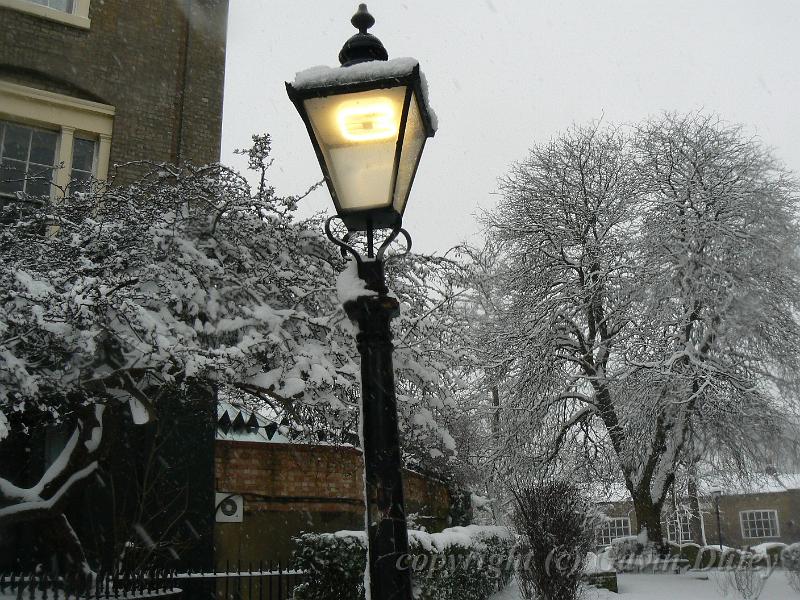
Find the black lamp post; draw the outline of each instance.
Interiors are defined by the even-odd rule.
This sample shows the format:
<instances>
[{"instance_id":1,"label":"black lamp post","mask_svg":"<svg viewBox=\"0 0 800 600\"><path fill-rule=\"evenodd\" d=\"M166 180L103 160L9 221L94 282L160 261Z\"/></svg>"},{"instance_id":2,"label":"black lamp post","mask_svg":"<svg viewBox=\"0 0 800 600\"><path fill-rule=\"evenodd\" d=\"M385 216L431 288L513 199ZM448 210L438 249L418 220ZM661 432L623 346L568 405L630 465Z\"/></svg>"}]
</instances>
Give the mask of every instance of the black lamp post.
<instances>
[{"instance_id":1,"label":"black lamp post","mask_svg":"<svg viewBox=\"0 0 800 600\"><path fill-rule=\"evenodd\" d=\"M287 92L305 123L338 215L326 221L326 235L347 254L353 255L366 292L343 304L349 318L358 325L357 345L361 356L362 394L362 440L365 465L365 490L367 514L369 587L372 600L412 600L410 573L403 558L409 551L404 505L390 323L400 310L397 300L388 294L384 276L384 254L390 243L402 233L410 250L411 238L402 227L402 217L426 138L434 136L435 129L418 64L414 59L390 60L381 42L367 31L375 22L363 3L350 21L360 31L347 41L339 54L340 68L314 69L298 74L293 84L286 83ZM366 233L366 258L347 242L353 232ZM349 233L339 240L331 231L331 220L341 219ZM376 252L373 246L377 230L389 230Z\"/></svg>"},{"instance_id":2,"label":"black lamp post","mask_svg":"<svg viewBox=\"0 0 800 600\"><path fill-rule=\"evenodd\" d=\"M721 553L723 550L723 542L721 532L721 526L720 513L719 502L722 492L721 488L713 488L709 490L709 491L714 499L715 505L716 520L717 526L718 539Z\"/></svg>"}]
</instances>

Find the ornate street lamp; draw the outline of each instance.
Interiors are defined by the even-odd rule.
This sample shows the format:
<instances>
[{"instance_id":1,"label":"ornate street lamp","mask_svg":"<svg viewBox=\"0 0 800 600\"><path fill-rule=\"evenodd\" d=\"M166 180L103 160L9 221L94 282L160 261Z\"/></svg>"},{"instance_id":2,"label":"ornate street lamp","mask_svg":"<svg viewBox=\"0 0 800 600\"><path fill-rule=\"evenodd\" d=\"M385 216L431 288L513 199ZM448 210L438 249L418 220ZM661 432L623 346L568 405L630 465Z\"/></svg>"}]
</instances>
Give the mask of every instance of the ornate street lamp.
<instances>
[{"instance_id":1,"label":"ornate street lamp","mask_svg":"<svg viewBox=\"0 0 800 600\"><path fill-rule=\"evenodd\" d=\"M343 304L349 318L358 324L357 344L361 357L362 393L362 440L365 469L365 490L367 511L369 583L372 600L411 599L411 584L407 561L408 543L404 506L390 324L400 309L397 300L388 294L384 274L384 254L390 243L402 233L410 250L411 238L402 227L402 217L426 139L435 135L435 117L428 106L426 87L416 59L390 59L381 42L367 31L375 22L363 3L350 21L359 31L346 42L338 57L342 67L309 69L298 74L292 84L286 83L287 92L305 123L338 215L325 222L326 235L346 253L354 256L365 291ZM348 242L351 233L366 233L366 258ZM335 236L330 223L338 217L349 231L341 240ZM390 230L375 253L374 242L376 230Z\"/></svg>"}]
</instances>

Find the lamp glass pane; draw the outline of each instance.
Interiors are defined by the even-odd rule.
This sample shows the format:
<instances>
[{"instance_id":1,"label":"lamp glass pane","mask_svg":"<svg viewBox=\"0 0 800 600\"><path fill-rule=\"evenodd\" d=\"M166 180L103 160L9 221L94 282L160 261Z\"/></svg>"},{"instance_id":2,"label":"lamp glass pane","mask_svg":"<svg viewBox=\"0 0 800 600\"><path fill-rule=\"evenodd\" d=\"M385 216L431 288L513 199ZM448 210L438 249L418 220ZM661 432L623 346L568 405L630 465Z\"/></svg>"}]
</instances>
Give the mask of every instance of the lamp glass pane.
<instances>
[{"instance_id":1,"label":"lamp glass pane","mask_svg":"<svg viewBox=\"0 0 800 600\"><path fill-rule=\"evenodd\" d=\"M393 206L399 214L403 213L420 155L423 149L426 138L426 132L419 109L416 94L412 92L398 170L397 179L393 200Z\"/></svg>"},{"instance_id":2,"label":"lamp glass pane","mask_svg":"<svg viewBox=\"0 0 800 600\"><path fill-rule=\"evenodd\" d=\"M388 206L392 201L391 187L395 154L406 86L400 86L392 88L308 99L303 102L324 158L330 178L336 191L341 211L361 210Z\"/></svg>"}]
</instances>

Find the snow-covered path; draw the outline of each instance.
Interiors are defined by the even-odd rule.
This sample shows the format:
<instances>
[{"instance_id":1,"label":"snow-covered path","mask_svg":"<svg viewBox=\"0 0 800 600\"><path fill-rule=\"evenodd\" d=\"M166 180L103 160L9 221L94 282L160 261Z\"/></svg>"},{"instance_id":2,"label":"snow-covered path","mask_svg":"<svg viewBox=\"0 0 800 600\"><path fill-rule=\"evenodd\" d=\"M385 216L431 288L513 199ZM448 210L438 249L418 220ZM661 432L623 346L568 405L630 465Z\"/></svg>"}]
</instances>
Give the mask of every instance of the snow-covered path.
<instances>
[{"instance_id":1,"label":"snow-covered path","mask_svg":"<svg viewBox=\"0 0 800 600\"><path fill-rule=\"evenodd\" d=\"M738 596L731 591L725 597L713 578L698 579L704 575L686 574L682 575L660 574L655 575L645 574L623 574L619 576L619 595L604 590L588 589L584 595L584 600L720 600L727 598L738 600ZM768 579L758 600L797 600L800 595L791 589L783 572L777 569ZM495 595L491 600L523 600L515 583L513 583L505 590Z\"/></svg>"}]
</instances>

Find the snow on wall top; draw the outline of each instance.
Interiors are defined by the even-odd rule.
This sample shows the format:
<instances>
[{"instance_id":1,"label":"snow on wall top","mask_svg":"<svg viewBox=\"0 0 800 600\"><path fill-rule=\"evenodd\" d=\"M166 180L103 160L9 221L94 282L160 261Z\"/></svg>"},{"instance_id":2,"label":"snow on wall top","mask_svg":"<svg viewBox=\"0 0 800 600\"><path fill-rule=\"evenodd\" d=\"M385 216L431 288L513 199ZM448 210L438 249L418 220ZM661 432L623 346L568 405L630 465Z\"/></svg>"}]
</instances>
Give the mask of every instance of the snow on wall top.
<instances>
[{"instance_id":1,"label":"snow on wall top","mask_svg":"<svg viewBox=\"0 0 800 600\"><path fill-rule=\"evenodd\" d=\"M311 88L328 87L367 81L374 81L386 78L408 76L419 63L415 58L404 57L383 61L376 60L363 62L344 67L315 66L296 73L292 86L298 90ZM438 129L438 119L429 102L428 84L424 74L420 71L422 94L421 100L426 108L434 131Z\"/></svg>"},{"instance_id":2,"label":"snow on wall top","mask_svg":"<svg viewBox=\"0 0 800 600\"><path fill-rule=\"evenodd\" d=\"M409 541L413 540L421 547L430 552L443 552L451 547L470 548L483 543L486 538L495 537L503 539L510 539L513 535L507 527L501 526L468 525L461 527L451 527L437 533L432 533L408 529ZM365 546L367 542L366 533L362 531L355 531L343 530L332 533L323 533L319 536L331 536L339 538L353 538Z\"/></svg>"}]
</instances>

